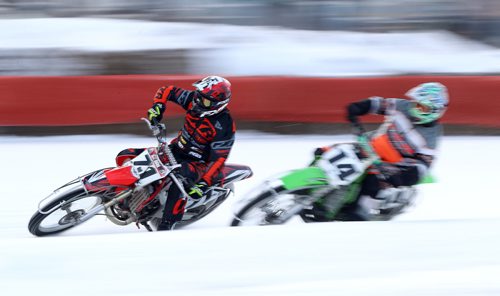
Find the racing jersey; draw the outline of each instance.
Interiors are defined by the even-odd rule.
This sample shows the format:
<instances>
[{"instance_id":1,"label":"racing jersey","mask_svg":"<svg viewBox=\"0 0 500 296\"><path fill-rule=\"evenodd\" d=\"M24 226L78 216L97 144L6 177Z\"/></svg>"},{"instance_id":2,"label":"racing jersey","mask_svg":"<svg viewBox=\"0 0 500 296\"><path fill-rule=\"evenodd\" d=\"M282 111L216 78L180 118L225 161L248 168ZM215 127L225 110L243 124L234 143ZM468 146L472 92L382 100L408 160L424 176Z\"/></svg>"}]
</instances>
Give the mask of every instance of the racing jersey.
<instances>
[{"instance_id":1,"label":"racing jersey","mask_svg":"<svg viewBox=\"0 0 500 296\"><path fill-rule=\"evenodd\" d=\"M161 103L165 106L167 101L173 102L181 106L186 112L185 120L182 128L179 132L176 138L171 141L170 145L177 157L189 161L201 161L207 164L206 169L201 178L209 185L213 184L213 179L221 170L229 154L234 142L235 134L235 125L228 109L225 109L218 113L211 116L201 117L192 110L195 92L172 86L162 87L156 92L154 99L154 103Z\"/></svg>"},{"instance_id":2,"label":"racing jersey","mask_svg":"<svg viewBox=\"0 0 500 296\"><path fill-rule=\"evenodd\" d=\"M420 177L425 176L435 157L438 138L442 135L442 126L436 121L426 124L422 124L416 125L412 123L409 111L411 107L411 102L403 99L373 97L369 99L370 103L369 113L383 115L386 117L385 123L371 136L373 146L376 152L381 156L382 160L394 163L399 166L416 166Z\"/></svg>"}]
</instances>

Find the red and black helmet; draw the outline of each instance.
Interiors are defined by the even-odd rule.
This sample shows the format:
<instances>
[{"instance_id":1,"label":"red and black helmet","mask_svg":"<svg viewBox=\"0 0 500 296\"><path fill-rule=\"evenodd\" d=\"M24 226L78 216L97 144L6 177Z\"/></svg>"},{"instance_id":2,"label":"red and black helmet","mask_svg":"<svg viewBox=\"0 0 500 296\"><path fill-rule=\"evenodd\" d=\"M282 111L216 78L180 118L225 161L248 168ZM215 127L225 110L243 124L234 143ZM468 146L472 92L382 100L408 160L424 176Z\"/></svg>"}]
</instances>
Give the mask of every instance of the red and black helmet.
<instances>
[{"instance_id":1,"label":"red and black helmet","mask_svg":"<svg viewBox=\"0 0 500 296\"><path fill-rule=\"evenodd\" d=\"M217 76L208 76L192 84L196 89L196 93L193 102L193 111L197 112L201 116L199 117L210 116L216 114L223 110L228 104L231 98L231 83L225 78Z\"/></svg>"}]
</instances>

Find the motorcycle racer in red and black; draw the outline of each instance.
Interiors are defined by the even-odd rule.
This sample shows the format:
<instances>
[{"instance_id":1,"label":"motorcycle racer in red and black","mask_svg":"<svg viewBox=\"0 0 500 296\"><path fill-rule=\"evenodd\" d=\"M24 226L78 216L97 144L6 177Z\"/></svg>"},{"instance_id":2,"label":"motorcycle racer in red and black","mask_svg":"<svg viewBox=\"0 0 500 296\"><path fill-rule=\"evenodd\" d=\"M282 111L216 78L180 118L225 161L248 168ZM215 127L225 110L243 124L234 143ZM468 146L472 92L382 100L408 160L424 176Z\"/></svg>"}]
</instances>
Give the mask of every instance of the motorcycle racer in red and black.
<instances>
[{"instance_id":1,"label":"motorcycle racer in red and black","mask_svg":"<svg viewBox=\"0 0 500 296\"><path fill-rule=\"evenodd\" d=\"M234 142L235 132L235 126L227 106L231 98L231 84L227 79L217 76L208 76L194 83L195 91L188 90L174 86L163 86L156 93L153 100L153 105L148 111L148 118L153 125L161 120L168 101L174 102L186 110L185 121L183 127L169 145L176 160L181 165L180 174L187 179L186 191L190 198L197 199L201 198L222 168L229 154ZM177 186L171 186L161 222L157 230L172 230L176 223L182 219L186 200Z\"/></svg>"}]
</instances>

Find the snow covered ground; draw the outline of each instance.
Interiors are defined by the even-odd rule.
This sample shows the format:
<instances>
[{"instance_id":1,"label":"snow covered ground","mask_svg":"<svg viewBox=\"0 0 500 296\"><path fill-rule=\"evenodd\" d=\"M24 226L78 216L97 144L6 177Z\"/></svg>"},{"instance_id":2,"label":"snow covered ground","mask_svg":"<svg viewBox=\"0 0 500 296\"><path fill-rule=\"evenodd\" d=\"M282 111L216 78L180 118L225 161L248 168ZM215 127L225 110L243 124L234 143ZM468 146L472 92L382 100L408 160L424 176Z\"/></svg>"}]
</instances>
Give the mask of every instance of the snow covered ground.
<instances>
[{"instance_id":1,"label":"snow covered ground","mask_svg":"<svg viewBox=\"0 0 500 296\"><path fill-rule=\"evenodd\" d=\"M189 56L187 60L189 73L217 73L223 75L276 75L331 76L386 75L414 73L436 73L463 74L500 73L500 49L473 41L445 31L374 33L296 30L271 27L250 27L214 24L173 23L91 18L41 18L37 19L0 19L0 50L8 51L10 56L17 50L23 50L22 56L26 54L25 50L68 50L76 52L112 52L158 50L187 50ZM22 66L35 68L36 59L23 62L4 61L6 68ZM71 59L66 58L57 63L70 63ZM83 65L74 65L79 69ZM52 51L51 56L58 52Z\"/></svg>"},{"instance_id":2,"label":"snow covered ground","mask_svg":"<svg viewBox=\"0 0 500 296\"><path fill-rule=\"evenodd\" d=\"M254 177L236 184L236 194L203 220L178 231L151 233L133 226L119 227L101 217L96 217L85 224L54 237L38 238L28 233L27 224L39 201L57 187L77 176L96 169L113 165L115 154L123 148L155 145L153 138L128 136L0 137L1 156L0 185L0 286L2 295L200 295L228 296L241 295L381 295L386 296L459 295L500 295L500 188L498 184L500 137L445 137L434 170L437 183L421 185L419 203L408 213L391 222L370 222L305 224L298 221L285 226L228 228L234 203L253 187L270 175L307 164L315 147L339 141L351 140L351 136L285 136L245 132L239 134L229 161L249 165L254 171ZM196 49L191 59L193 73L215 73L227 75L281 75L326 76L385 75L405 73L500 73L500 50L445 32L426 32L374 34L346 32L322 32L238 26L73 18L63 19L46 19L0 20L0 51L63 49L87 52L111 52L135 50Z\"/></svg>"},{"instance_id":3,"label":"snow covered ground","mask_svg":"<svg viewBox=\"0 0 500 296\"><path fill-rule=\"evenodd\" d=\"M130 136L0 137L1 156L0 187L0 285L3 295L229 295L401 295L410 296L433 295L500 295L500 189L498 183L500 160L496 155L500 148L500 137L445 137L440 145L441 154L433 170L438 183L421 185L419 203L409 212L392 222L358 222L307 224L296 221L285 226L229 228L233 204L254 186L270 175L307 164L315 147L339 141L352 140L349 135L327 136L288 136L246 132L239 132L229 162L249 165L254 171L254 177L236 184L236 194L204 220L178 231L149 233L134 226L118 227L100 216L55 237L35 238L27 231L27 224L39 201L58 186L77 176L95 169L113 165L115 154L123 148L152 146L156 142L153 138Z\"/></svg>"}]
</instances>

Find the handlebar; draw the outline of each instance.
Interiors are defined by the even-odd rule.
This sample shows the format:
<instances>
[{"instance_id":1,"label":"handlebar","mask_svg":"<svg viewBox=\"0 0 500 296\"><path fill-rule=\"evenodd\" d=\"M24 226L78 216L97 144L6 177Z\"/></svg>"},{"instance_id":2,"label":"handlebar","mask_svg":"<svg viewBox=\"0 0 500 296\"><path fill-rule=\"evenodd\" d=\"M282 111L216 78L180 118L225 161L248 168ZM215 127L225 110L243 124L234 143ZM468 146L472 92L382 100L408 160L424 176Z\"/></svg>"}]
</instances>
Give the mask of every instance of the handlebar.
<instances>
[{"instance_id":1,"label":"handlebar","mask_svg":"<svg viewBox=\"0 0 500 296\"><path fill-rule=\"evenodd\" d=\"M173 168L181 166L176 160L167 142L166 131L166 127L164 124L160 123L156 120L153 120L153 125L149 120L145 118L140 118L147 124L149 129L151 130L153 134L157 139L159 143L158 148L164 151L167 156L168 160ZM181 192L182 196L187 197L189 196L185 190L182 183L174 173L169 176L179 189Z\"/></svg>"},{"instance_id":2,"label":"handlebar","mask_svg":"<svg viewBox=\"0 0 500 296\"><path fill-rule=\"evenodd\" d=\"M366 131L364 127L359 121L354 121L356 122L352 122L352 125L355 131L355 134L359 136L361 135L365 135L366 133Z\"/></svg>"},{"instance_id":3,"label":"handlebar","mask_svg":"<svg viewBox=\"0 0 500 296\"><path fill-rule=\"evenodd\" d=\"M148 119L144 118L140 118L148 125L148 127L152 132L153 134L157 139L159 143L166 144L167 140L166 139L166 127L165 125L154 120L153 125Z\"/></svg>"},{"instance_id":4,"label":"handlebar","mask_svg":"<svg viewBox=\"0 0 500 296\"><path fill-rule=\"evenodd\" d=\"M159 121L154 120L153 125L148 119L144 118L140 118L148 125L148 127L152 132L152 133L157 139L159 143L159 148L163 150L166 154L172 166L177 166L178 164L174 156L169 147L167 142L166 131L166 127L164 124L157 122Z\"/></svg>"}]
</instances>

